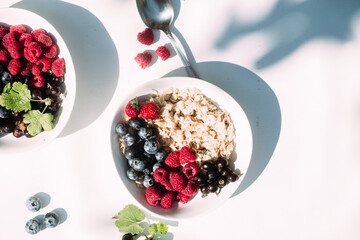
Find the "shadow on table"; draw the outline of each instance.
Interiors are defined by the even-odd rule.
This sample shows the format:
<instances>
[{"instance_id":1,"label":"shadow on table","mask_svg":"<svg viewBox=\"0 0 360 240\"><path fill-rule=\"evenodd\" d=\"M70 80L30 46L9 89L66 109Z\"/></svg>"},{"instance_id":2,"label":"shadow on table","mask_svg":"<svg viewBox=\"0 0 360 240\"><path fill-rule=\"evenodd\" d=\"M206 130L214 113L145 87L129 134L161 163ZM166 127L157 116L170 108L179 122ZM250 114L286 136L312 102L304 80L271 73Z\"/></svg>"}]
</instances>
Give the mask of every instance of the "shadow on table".
<instances>
[{"instance_id":1,"label":"shadow on table","mask_svg":"<svg viewBox=\"0 0 360 240\"><path fill-rule=\"evenodd\" d=\"M278 0L268 15L256 22L250 23L246 23L239 21L235 13L229 15L228 23L224 31L218 38L214 44L219 49L224 49L240 38L256 32L264 33L272 37L273 43L268 52L263 55L256 63L257 69L264 69L278 62L294 52L303 45L313 40L322 39L328 39L343 42L351 39L353 30L352 27L352 22L355 16L359 13L360 7L360 0L314 0L300 1Z\"/></svg>"},{"instance_id":2,"label":"shadow on table","mask_svg":"<svg viewBox=\"0 0 360 240\"><path fill-rule=\"evenodd\" d=\"M245 112L251 127L253 139L253 147L251 159L249 167L245 175L243 180L238 188L232 196L233 197L239 194L249 187L261 174L269 162L277 144L279 138L281 126L281 113L279 103L275 94L269 86L258 76L249 70L240 66L234 64L223 62L202 62L193 66L202 77L202 79L207 81L221 88L231 95L239 104ZM187 76L185 69L182 67L167 74L163 77L183 76Z\"/></svg>"},{"instance_id":3,"label":"shadow on table","mask_svg":"<svg viewBox=\"0 0 360 240\"><path fill-rule=\"evenodd\" d=\"M109 34L99 19L87 10L79 6L56 0L50 0L46 1L40 0L25 0L14 4L12 7L25 9L33 12L41 16L54 26L64 40L72 57L76 74L76 94L74 107L68 123L60 135L60 137L69 135L84 128L96 120L102 113L110 101L115 91L117 85L119 74L119 61L116 47Z\"/></svg>"}]
</instances>

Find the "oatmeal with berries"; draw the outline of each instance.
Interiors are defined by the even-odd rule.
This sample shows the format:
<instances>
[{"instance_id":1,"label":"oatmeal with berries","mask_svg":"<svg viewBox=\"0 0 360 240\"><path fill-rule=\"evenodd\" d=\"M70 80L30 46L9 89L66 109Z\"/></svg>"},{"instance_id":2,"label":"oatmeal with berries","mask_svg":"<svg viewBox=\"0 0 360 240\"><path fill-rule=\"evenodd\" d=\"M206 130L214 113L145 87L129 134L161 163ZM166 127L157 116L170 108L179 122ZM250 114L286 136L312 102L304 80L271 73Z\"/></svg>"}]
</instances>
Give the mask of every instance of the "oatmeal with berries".
<instances>
[{"instance_id":1,"label":"oatmeal with berries","mask_svg":"<svg viewBox=\"0 0 360 240\"><path fill-rule=\"evenodd\" d=\"M152 121L157 128L161 137L162 144L170 147L172 151L179 151L182 146L188 146L197 153L198 160L205 160L221 158L229 158L234 149L235 128L230 117L229 113L221 109L212 102L196 88L190 89L171 89L155 96L149 100L159 106L160 114L158 118Z\"/></svg>"}]
</instances>

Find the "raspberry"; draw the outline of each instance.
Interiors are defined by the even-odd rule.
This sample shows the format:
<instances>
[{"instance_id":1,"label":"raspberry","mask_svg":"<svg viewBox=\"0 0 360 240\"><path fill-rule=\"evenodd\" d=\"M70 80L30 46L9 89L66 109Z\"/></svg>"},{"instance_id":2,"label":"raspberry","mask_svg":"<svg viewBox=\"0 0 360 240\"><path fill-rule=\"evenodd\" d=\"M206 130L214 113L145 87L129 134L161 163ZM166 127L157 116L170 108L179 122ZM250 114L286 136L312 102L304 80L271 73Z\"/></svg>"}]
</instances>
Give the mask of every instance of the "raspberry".
<instances>
[{"instance_id":1,"label":"raspberry","mask_svg":"<svg viewBox=\"0 0 360 240\"><path fill-rule=\"evenodd\" d=\"M44 33L40 33L38 37L37 41L43 44L44 46L49 47L51 46L53 42L52 41L51 37Z\"/></svg>"},{"instance_id":2,"label":"raspberry","mask_svg":"<svg viewBox=\"0 0 360 240\"><path fill-rule=\"evenodd\" d=\"M58 54L58 48L56 44L54 44L49 47L44 48L43 51L43 55L48 58L52 59L56 57Z\"/></svg>"},{"instance_id":3,"label":"raspberry","mask_svg":"<svg viewBox=\"0 0 360 240\"><path fill-rule=\"evenodd\" d=\"M154 172L154 179L155 181L160 183L167 179L167 171L163 168L157 168Z\"/></svg>"},{"instance_id":4,"label":"raspberry","mask_svg":"<svg viewBox=\"0 0 360 240\"><path fill-rule=\"evenodd\" d=\"M151 45L154 41L154 36L153 32L150 28L146 28L143 32L139 32L137 36L137 40L141 43L147 45Z\"/></svg>"},{"instance_id":5,"label":"raspberry","mask_svg":"<svg viewBox=\"0 0 360 240\"><path fill-rule=\"evenodd\" d=\"M9 52L11 57L16 59L20 59L18 58L22 57L22 53L21 49L16 47L17 46L11 46L8 48L8 52Z\"/></svg>"},{"instance_id":6,"label":"raspberry","mask_svg":"<svg viewBox=\"0 0 360 240\"><path fill-rule=\"evenodd\" d=\"M145 52L137 54L136 58L135 56L135 61L139 64L142 69L144 69L149 66L149 63L150 65L152 59L152 55L151 54L147 52Z\"/></svg>"},{"instance_id":7,"label":"raspberry","mask_svg":"<svg viewBox=\"0 0 360 240\"><path fill-rule=\"evenodd\" d=\"M48 58L43 57L39 59L36 63L37 66L39 66L42 72L46 72L51 69L51 67L53 60Z\"/></svg>"},{"instance_id":8,"label":"raspberry","mask_svg":"<svg viewBox=\"0 0 360 240\"><path fill-rule=\"evenodd\" d=\"M158 118L159 114L159 109L157 105L151 102L144 104L141 108L140 113L143 119L154 119Z\"/></svg>"},{"instance_id":9,"label":"raspberry","mask_svg":"<svg viewBox=\"0 0 360 240\"><path fill-rule=\"evenodd\" d=\"M178 193L176 197L176 201L177 200L182 203L185 204L188 202L190 197L182 193Z\"/></svg>"},{"instance_id":10,"label":"raspberry","mask_svg":"<svg viewBox=\"0 0 360 240\"><path fill-rule=\"evenodd\" d=\"M146 198L147 201L150 205L155 206L159 205L160 202L162 198L161 198L162 196L161 191L157 189L153 186L149 186L151 187L146 188L145 192Z\"/></svg>"},{"instance_id":11,"label":"raspberry","mask_svg":"<svg viewBox=\"0 0 360 240\"><path fill-rule=\"evenodd\" d=\"M180 153L178 152L173 152L169 154L165 160L165 164L170 167L173 168L175 168L179 166L180 164L180 157L179 159Z\"/></svg>"},{"instance_id":12,"label":"raspberry","mask_svg":"<svg viewBox=\"0 0 360 240\"><path fill-rule=\"evenodd\" d=\"M2 40L3 45L7 50L9 47L18 46L19 48L18 44L19 44L16 39L15 37L15 33L14 32L10 32L5 35L4 36Z\"/></svg>"},{"instance_id":13,"label":"raspberry","mask_svg":"<svg viewBox=\"0 0 360 240\"><path fill-rule=\"evenodd\" d=\"M32 70L33 64L25 59L21 59L21 70L20 74L23 76L29 75L30 74Z\"/></svg>"},{"instance_id":14,"label":"raspberry","mask_svg":"<svg viewBox=\"0 0 360 240\"><path fill-rule=\"evenodd\" d=\"M38 41L38 39L39 35L43 33L44 34L48 33L46 31L46 30L40 28L40 29L33 30L31 33L31 34L36 41Z\"/></svg>"},{"instance_id":15,"label":"raspberry","mask_svg":"<svg viewBox=\"0 0 360 240\"><path fill-rule=\"evenodd\" d=\"M22 33L19 39L19 42L23 44L26 47L28 47L31 42L33 42L34 39L33 38L31 34L27 33Z\"/></svg>"},{"instance_id":16,"label":"raspberry","mask_svg":"<svg viewBox=\"0 0 360 240\"><path fill-rule=\"evenodd\" d=\"M59 77L63 75L65 71L65 62L64 58L61 58L54 60L51 66L51 69L55 76Z\"/></svg>"},{"instance_id":17,"label":"raspberry","mask_svg":"<svg viewBox=\"0 0 360 240\"><path fill-rule=\"evenodd\" d=\"M175 191L182 192L180 191L184 190L187 185L187 183L185 177L182 173L176 172L171 172L169 175L170 183L172 187Z\"/></svg>"},{"instance_id":18,"label":"raspberry","mask_svg":"<svg viewBox=\"0 0 360 240\"><path fill-rule=\"evenodd\" d=\"M189 181L186 187L182 192L181 190L181 193L187 196L191 196L195 195L198 191L199 190L199 186L196 185L193 181Z\"/></svg>"},{"instance_id":19,"label":"raspberry","mask_svg":"<svg viewBox=\"0 0 360 240\"><path fill-rule=\"evenodd\" d=\"M0 51L0 63L2 66L6 66L10 59L10 56L7 50L3 49L1 50Z\"/></svg>"},{"instance_id":20,"label":"raspberry","mask_svg":"<svg viewBox=\"0 0 360 240\"><path fill-rule=\"evenodd\" d=\"M173 204L174 194L173 192L168 192L166 193L165 193L163 197L161 199L160 205L165 209L171 208L172 204Z\"/></svg>"},{"instance_id":21,"label":"raspberry","mask_svg":"<svg viewBox=\"0 0 360 240\"><path fill-rule=\"evenodd\" d=\"M10 26L9 30L10 32L14 32L15 34L15 36L20 37L21 34L26 32L26 28L22 25L12 25L14 26Z\"/></svg>"},{"instance_id":22,"label":"raspberry","mask_svg":"<svg viewBox=\"0 0 360 240\"><path fill-rule=\"evenodd\" d=\"M24 50L24 57L29 61L33 63L36 63L38 60L42 52L40 45L36 42L31 42Z\"/></svg>"},{"instance_id":23,"label":"raspberry","mask_svg":"<svg viewBox=\"0 0 360 240\"><path fill-rule=\"evenodd\" d=\"M170 52L167 47L163 46L159 46L156 51L156 53L161 59L161 60L165 61L166 60L170 57Z\"/></svg>"},{"instance_id":24,"label":"raspberry","mask_svg":"<svg viewBox=\"0 0 360 240\"><path fill-rule=\"evenodd\" d=\"M195 163L187 163L183 168L182 170L184 174L185 174L188 179L190 179L194 177L198 174L198 165Z\"/></svg>"},{"instance_id":25,"label":"raspberry","mask_svg":"<svg viewBox=\"0 0 360 240\"><path fill-rule=\"evenodd\" d=\"M19 59L14 59L10 60L10 61L8 65L8 69L11 74L14 75L18 74L21 68L20 62Z\"/></svg>"},{"instance_id":26,"label":"raspberry","mask_svg":"<svg viewBox=\"0 0 360 240\"><path fill-rule=\"evenodd\" d=\"M33 65L32 67L32 71L31 71L33 75L38 76L36 75L41 75L41 71L42 72L40 67L36 65Z\"/></svg>"},{"instance_id":27,"label":"raspberry","mask_svg":"<svg viewBox=\"0 0 360 240\"><path fill-rule=\"evenodd\" d=\"M140 112L139 111L139 104L137 100L138 99L133 99L131 100L127 103L127 104L125 108L125 112L128 117L134 118L138 116Z\"/></svg>"},{"instance_id":28,"label":"raspberry","mask_svg":"<svg viewBox=\"0 0 360 240\"><path fill-rule=\"evenodd\" d=\"M185 146L181 148L180 153L180 162L182 165L187 163L190 162L194 162L196 159L196 154L189 148Z\"/></svg>"},{"instance_id":29,"label":"raspberry","mask_svg":"<svg viewBox=\"0 0 360 240\"><path fill-rule=\"evenodd\" d=\"M4 37L9 31L9 29L7 27L0 25L0 37Z\"/></svg>"},{"instance_id":30,"label":"raspberry","mask_svg":"<svg viewBox=\"0 0 360 240\"><path fill-rule=\"evenodd\" d=\"M173 191L174 190L169 180L168 179L164 179L163 181L162 179L161 185L165 187L165 189L169 191Z\"/></svg>"},{"instance_id":31,"label":"raspberry","mask_svg":"<svg viewBox=\"0 0 360 240\"><path fill-rule=\"evenodd\" d=\"M35 76L31 79L30 80L28 83L29 88L33 88L33 89L35 88L44 89L45 85L45 81L43 77L40 75L36 75L38 76Z\"/></svg>"}]
</instances>

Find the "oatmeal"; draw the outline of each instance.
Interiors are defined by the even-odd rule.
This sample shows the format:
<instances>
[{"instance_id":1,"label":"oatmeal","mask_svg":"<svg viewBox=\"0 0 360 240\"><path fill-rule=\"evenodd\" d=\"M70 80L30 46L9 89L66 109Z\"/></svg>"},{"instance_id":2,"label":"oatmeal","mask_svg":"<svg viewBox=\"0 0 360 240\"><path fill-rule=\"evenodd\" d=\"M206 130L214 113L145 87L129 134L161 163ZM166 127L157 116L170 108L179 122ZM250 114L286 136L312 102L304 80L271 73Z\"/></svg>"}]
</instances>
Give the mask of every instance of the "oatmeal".
<instances>
[{"instance_id":1,"label":"oatmeal","mask_svg":"<svg viewBox=\"0 0 360 240\"><path fill-rule=\"evenodd\" d=\"M219 108L206 97L200 90L195 88L191 89L171 89L165 92L150 98L149 102L154 102L160 109L160 117L151 122L158 128L162 143L160 144L169 146L172 151L179 151L182 146L188 146L196 152L198 160L205 160L216 159L220 157L229 158L234 148L235 129L231 119L229 113Z\"/></svg>"}]
</instances>

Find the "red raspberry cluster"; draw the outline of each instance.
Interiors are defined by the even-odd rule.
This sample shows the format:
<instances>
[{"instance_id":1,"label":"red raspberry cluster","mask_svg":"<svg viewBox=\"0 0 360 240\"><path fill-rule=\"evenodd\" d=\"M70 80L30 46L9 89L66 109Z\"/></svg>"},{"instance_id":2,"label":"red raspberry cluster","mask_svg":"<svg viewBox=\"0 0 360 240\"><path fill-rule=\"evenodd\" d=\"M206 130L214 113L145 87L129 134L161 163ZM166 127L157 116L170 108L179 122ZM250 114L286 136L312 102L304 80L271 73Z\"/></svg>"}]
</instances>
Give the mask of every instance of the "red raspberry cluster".
<instances>
[{"instance_id":1,"label":"red raspberry cluster","mask_svg":"<svg viewBox=\"0 0 360 240\"><path fill-rule=\"evenodd\" d=\"M143 32L139 32L137 36L137 40L141 43L148 46L154 43L154 36L153 32L150 28L146 28ZM136 55L135 60L140 66L143 69L147 68L150 64L152 60L152 56L150 52L146 51L143 52ZM155 52L163 61L167 60L170 56L171 55L169 49L165 46L159 46Z\"/></svg>"},{"instance_id":2,"label":"red raspberry cluster","mask_svg":"<svg viewBox=\"0 0 360 240\"><path fill-rule=\"evenodd\" d=\"M2 38L0 45L0 64L7 67L10 73L13 75L19 74L23 76L34 75L33 79L29 81L29 86L41 85L43 87L41 83L45 82L40 73L51 70L55 76L59 77L63 75L65 71L65 62L63 58L58 58L58 54L59 50L57 45L48 34L46 30L42 29L37 29L29 32L24 25L15 25L8 27L0 25L0 38Z\"/></svg>"},{"instance_id":3,"label":"red raspberry cluster","mask_svg":"<svg viewBox=\"0 0 360 240\"><path fill-rule=\"evenodd\" d=\"M153 186L146 189L146 198L148 203L153 206L159 205L166 209L171 207L174 201L178 201L184 204L188 202L190 198L198 192L199 188L194 182L194 178L198 172L198 166L195 161L196 159L196 155L189 147L183 146L181 150L170 153L164 161L165 166L156 169L153 176L158 185Z\"/></svg>"}]
</instances>

